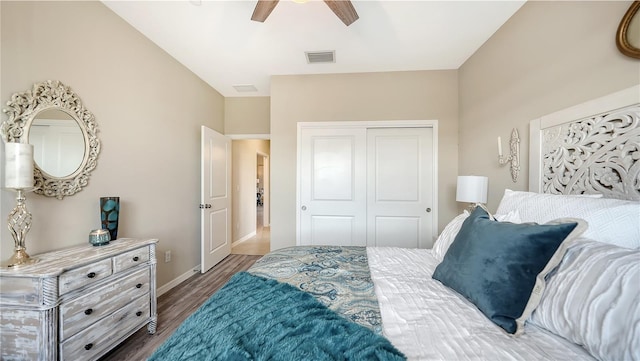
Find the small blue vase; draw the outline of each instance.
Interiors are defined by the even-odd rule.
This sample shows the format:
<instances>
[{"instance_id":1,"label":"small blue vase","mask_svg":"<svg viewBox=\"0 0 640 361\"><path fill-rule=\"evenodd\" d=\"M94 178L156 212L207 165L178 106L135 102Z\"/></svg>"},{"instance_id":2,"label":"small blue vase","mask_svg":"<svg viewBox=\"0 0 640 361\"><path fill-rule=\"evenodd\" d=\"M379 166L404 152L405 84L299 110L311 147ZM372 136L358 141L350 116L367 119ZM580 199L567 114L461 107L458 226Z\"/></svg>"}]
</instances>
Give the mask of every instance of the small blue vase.
<instances>
[{"instance_id":1,"label":"small blue vase","mask_svg":"<svg viewBox=\"0 0 640 361\"><path fill-rule=\"evenodd\" d=\"M119 197L101 197L100 201L101 221L102 229L106 229L109 231L111 240L116 240L118 231L119 207Z\"/></svg>"}]
</instances>

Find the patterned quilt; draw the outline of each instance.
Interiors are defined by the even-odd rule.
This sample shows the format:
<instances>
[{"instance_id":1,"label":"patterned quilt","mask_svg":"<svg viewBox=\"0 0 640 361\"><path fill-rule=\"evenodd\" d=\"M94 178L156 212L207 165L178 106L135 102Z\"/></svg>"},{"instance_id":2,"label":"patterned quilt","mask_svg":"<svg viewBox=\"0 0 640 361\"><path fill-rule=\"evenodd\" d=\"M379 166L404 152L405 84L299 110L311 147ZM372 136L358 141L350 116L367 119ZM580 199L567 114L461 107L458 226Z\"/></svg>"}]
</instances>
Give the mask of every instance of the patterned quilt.
<instances>
[{"instance_id":1,"label":"patterned quilt","mask_svg":"<svg viewBox=\"0 0 640 361\"><path fill-rule=\"evenodd\" d=\"M314 296L325 306L350 320L368 328L379 334L382 332L381 317L369 269L365 247L343 246L298 246L278 250L270 253L255 263L248 271L252 274L290 284Z\"/></svg>"}]
</instances>

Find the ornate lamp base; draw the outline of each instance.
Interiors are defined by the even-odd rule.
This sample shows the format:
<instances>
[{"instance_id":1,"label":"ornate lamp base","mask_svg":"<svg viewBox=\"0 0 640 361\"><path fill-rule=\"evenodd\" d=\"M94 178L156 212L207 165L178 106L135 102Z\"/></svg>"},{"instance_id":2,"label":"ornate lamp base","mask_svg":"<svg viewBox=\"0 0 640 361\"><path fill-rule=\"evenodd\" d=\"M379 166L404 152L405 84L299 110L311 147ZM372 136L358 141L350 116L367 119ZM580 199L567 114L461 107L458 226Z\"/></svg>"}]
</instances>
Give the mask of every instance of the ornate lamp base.
<instances>
[{"instance_id":1,"label":"ornate lamp base","mask_svg":"<svg viewBox=\"0 0 640 361\"><path fill-rule=\"evenodd\" d=\"M32 258L27 254L25 249L21 249L19 250L14 250L14 253L8 261L2 262L2 267L11 268L20 266L25 265L33 264L39 261L37 258Z\"/></svg>"},{"instance_id":2,"label":"ornate lamp base","mask_svg":"<svg viewBox=\"0 0 640 361\"><path fill-rule=\"evenodd\" d=\"M30 264L37 262L37 259L33 259L27 254L25 244L27 232L30 230L32 217L31 213L26 208L24 190L22 189L17 189L16 207L9 213L8 220L8 227L15 243L14 253L8 261L2 263L2 267L13 267Z\"/></svg>"}]
</instances>

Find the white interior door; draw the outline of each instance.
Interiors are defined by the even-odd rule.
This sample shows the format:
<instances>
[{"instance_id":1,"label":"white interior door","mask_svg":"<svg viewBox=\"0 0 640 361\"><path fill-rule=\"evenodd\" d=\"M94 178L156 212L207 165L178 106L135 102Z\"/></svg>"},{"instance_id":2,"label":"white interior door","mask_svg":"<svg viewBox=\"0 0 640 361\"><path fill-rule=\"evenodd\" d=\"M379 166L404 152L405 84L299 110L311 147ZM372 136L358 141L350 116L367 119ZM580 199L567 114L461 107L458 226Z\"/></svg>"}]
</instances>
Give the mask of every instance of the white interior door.
<instances>
[{"instance_id":1,"label":"white interior door","mask_svg":"<svg viewBox=\"0 0 640 361\"><path fill-rule=\"evenodd\" d=\"M201 255L201 272L204 273L231 253L231 149L231 139L202 125L201 130Z\"/></svg>"},{"instance_id":2,"label":"white interior door","mask_svg":"<svg viewBox=\"0 0 640 361\"><path fill-rule=\"evenodd\" d=\"M434 208L433 201L433 128L379 128L367 130L367 171L368 175L367 208L367 246L391 246L409 248L427 248L431 246L433 226L432 212Z\"/></svg>"},{"instance_id":3,"label":"white interior door","mask_svg":"<svg viewBox=\"0 0 640 361\"><path fill-rule=\"evenodd\" d=\"M299 245L366 245L366 129L308 129L301 129L299 140L300 170L299 227Z\"/></svg>"}]
</instances>

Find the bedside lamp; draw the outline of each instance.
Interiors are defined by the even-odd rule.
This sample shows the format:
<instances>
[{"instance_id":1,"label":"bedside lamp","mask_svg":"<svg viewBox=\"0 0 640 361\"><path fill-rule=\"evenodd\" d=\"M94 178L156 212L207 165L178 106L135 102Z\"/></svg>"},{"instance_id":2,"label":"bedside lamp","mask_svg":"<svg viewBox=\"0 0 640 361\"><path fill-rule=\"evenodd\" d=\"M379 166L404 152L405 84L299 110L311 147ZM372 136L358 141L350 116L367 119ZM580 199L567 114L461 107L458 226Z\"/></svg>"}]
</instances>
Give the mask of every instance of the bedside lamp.
<instances>
[{"instance_id":1,"label":"bedside lamp","mask_svg":"<svg viewBox=\"0 0 640 361\"><path fill-rule=\"evenodd\" d=\"M488 177L480 176L458 176L457 181L456 202L465 202L470 203L468 208L471 212L478 204L483 204L487 202Z\"/></svg>"}]
</instances>

